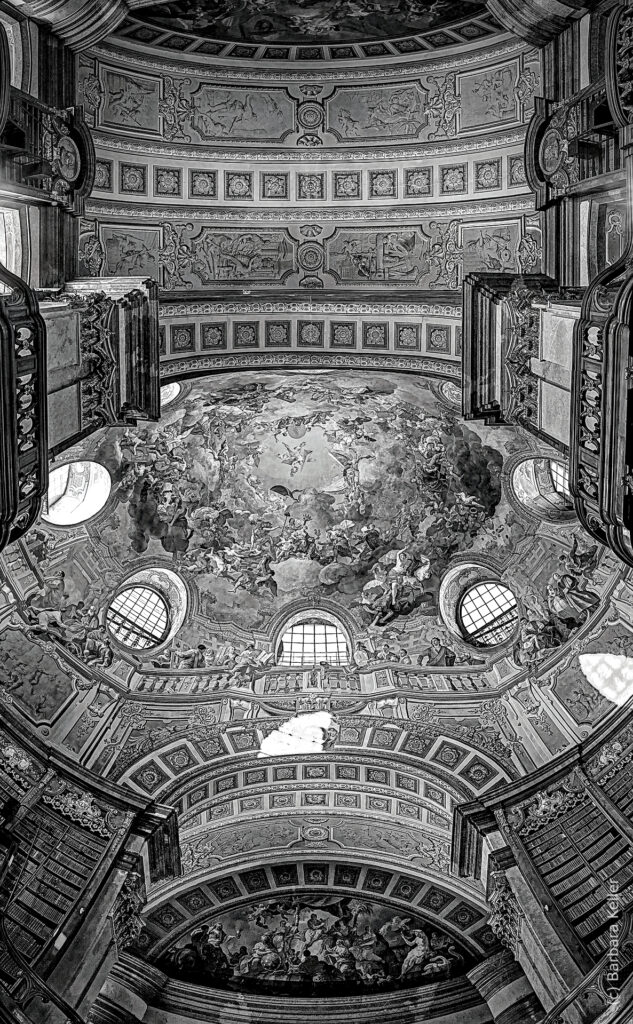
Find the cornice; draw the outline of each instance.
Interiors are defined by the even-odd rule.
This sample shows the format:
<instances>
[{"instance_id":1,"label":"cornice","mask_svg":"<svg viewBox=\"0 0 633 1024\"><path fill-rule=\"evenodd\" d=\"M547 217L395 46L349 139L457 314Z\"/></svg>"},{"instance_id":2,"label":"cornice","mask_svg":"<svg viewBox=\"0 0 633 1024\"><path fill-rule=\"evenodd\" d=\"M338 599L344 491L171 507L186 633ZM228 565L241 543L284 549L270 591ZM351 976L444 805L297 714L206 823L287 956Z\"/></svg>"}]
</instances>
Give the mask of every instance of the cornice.
<instances>
[{"instance_id":1,"label":"cornice","mask_svg":"<svg viewBox=\"0 0 633 1024\"><path fill-rule=\"evenodd\" d=\"M108 150L182 159L201 159L243 162L246 157L250 163L268 162L275 163L282 162L304 164L343 161L347 164L351 162L369 162L374 160L397 161L457 155L493 149L503 149L511 146L524 145L527 125L515 129L485 134L471 134L458 140L450 139L434 143L415 143L405 148L385 147L373 150L363 150L351 148L314 150L310 152L279 148L256 152L249 149L246 143L243 150L226 151L210 145L175 145L144 141L140 142L101 131L92 131L94 144Z\"/></svg>"},{"instance_id":2,"label":"cornice","mask_svg":"<svg viewBox=\"0 0 633 1024\"><path fill-rule=\"evenodd\" d=\"M461 364L428 359L424 357L404 356L387 353L383 355L359 353L346 354L329 352L322 353L291 351L280 353L271 351L248 354L202 355L192 355L189 359L171 360L162 364L162 378L166 380L206 374L215 370L244 370L262 368L272 369L280 367L358 368L389 369L419 372L443 378L461 379Z\"/></svg>"},{"instance_id":3,"label":"cornice","mask_svg":"<svg viewBox=\"0 0 633 1024\"><path fill-rule=\"evenodd\" d=\"M337 208L333 207L278 209L224 207L219 209L192 207L184 204L171 207L137 203L105 201L93 198L86 202L85 211L87 215L103 218L111 217L147 221L196 221L219 222L226 224L233 222L264 223L301 223L319 221L352 222L357 224L362 221L378 223L388 222L416 221L441 218L475 217L491 215L504 215L534 212L534 198L531 194L510 199L456 203L452 201L445 204L404 207L400 205L387 208L381 207Z\"/></svg>"},{"instance_id":4,"label":"cornice","mask_svg":"<svg viewBox=\"0 0 633 1024\"><path fill-rule=\"evenodd\" d=\"M337 301L305 300L287 299L277 297L271 300L262 299L250 301L241 300L189 301L185 298L178 302L170 301L161 304L161 313L163 317L211 315L246 313L279 313L344 314L351 315L358 314L438 316L462 318L462 305L456 305L402 301L348 301L342 298Z\"/></svg>"}]
</instances>

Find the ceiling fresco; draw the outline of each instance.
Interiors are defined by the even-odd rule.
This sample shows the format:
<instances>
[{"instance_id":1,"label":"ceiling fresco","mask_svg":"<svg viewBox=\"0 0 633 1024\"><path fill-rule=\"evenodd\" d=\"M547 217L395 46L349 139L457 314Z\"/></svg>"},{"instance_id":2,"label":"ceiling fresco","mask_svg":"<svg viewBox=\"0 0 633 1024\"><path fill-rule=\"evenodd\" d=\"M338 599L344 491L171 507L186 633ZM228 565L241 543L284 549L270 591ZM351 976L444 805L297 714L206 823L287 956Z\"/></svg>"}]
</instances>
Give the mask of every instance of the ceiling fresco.
<instances>
[{"instance_id":1,"label":"ceiling fresco","mask_svg":"<svg viewBox=\"0 0 633 1024\"><path fill-rule=\"evenodd\" d=\"M192 381L154 424L104 430L66 456L100 462L110 473L113 491L105 508L87 524L59 529L42 521L27 540L28 556L38 567L39 587L25 599L21 613L35 646L20 648L34 686L42 670L42 643L55 643L88 667L124 672L104 622L104 609L117 586L133 570L170 568L196 592L195 617L179 611L178 635L163 654L139 653L151 671L211 668L205 688L250 687L274 669L271 625L299 602L311 609L329 603L333 614L347 615L354 642L353 661L344 672L365 675L381 664L396 663L409 674L445 667L486 665L487 652L468 646L447 622L454 615L439 598L442 581L462 563L489 567L517 595L520 619L509 654L517 668L539 664L569 640L598 610L611 573L604 554L566 529L542 526L520 513L508 494L505 465L526 449L509 428L464 422L431 381L396 373L312 371L258 373L257 377L230 374ZM7 682L16 696L24 691L26 668ZM69 684L62 680L55 691L60 701ZM1 645L8 651L12 634L5 634ZM146 685L165 687L157 678Z\"/></svg>"},{"instance_id":2,"label":"ceiling fresco","mask_svg":"<svg viewBox=\"0 0 633 1024\"><path fill-rule=\"evenodd\" d=\"M459 975L470 966L468 954L458 949L452 936L426 926L415 916L401 916L371 900L337 895L300 895L272 900L268 899L240 910L228 912L198 927L160 958L159 966L169 974L186 981L227 988L294 995L346 995L394 990Z\"/></svg>"},{"instance_id":3,"label":"ceiling fresco","mask_svg":"<svg viewBox=\"0 0 633 1024\"><path fill-rule=\"evenodd\" d=\"M145 21L162 28L184 31L208 38L255 43L277 42L295 44L355 42L396 38L414 33L437 30L472 16L483 15L486 11L485 4L474 0L430 0L322 0L205 0L178 0L171 2L154 4L137 12Z\"/></svg>"},{"instance_id":4,"label":"ceiling fresco","mask_svg":"<svg viewBox=\"0 0 633 1024\"><path fill-rule=\"evenodd\" d=\"M259 628L286 602L300 598L333 598L379 627L418 611L429 618L437 616L440 578L453 555L471 549L491 525L501 497L502 455L435 398L431 390L398 375L322 374L261 374L255 383L235 376L197 383L181 404L167 408L158 425L109 432L93 457L107 467L117 485L119 527L111 540L122 563L139 555L165 556L194 576L214 619L236 622L245 629Z\"/></svg>"}]
</instances>

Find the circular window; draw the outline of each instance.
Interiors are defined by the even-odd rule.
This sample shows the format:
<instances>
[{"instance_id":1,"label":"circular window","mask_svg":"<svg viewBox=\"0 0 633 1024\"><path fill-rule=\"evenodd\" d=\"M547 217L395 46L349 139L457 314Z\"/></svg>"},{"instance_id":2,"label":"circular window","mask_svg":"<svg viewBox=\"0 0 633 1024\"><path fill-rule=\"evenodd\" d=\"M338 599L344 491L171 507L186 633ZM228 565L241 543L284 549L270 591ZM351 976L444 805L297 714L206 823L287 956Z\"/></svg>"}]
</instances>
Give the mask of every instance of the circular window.
<instances>
[{"instance_id":1,"label":"circular window","mask_svg":"<svg viewBox=\"0 0 633 1024\"><path fill-rule=\"evenodd\" d=\"M523 507L538 518L553 521L570 518L575 511L569 487L569 476L567 464L560 460L545 458L529 458L520 462L513 471L511 477L511 484L514 495Z\"/></svg>"},{"instance_id":2,"label":"circular window","mask_svg":"<svg viewBox=\"0 0 633 1024\"><path fill-rule=\"evenodd\" d=\"M348 646L346 637L342 630L330 622L314 619L299 621L290 626L282 636L277 649L277 664L290 666L313 665L326 662L330 665L343 665L348 663Z\"/></svg>"},{"instance_id":3,"label":"circular window","mask_svg":"<svg viewBox=\"0 0 633 1024\"><path fill-rule=\"evenodd\" d=\"M158 591L146 586L133 586L120 591L111 602L106 614L106 623L113 637L126 647L136 650L142 650L160 645L169 633L170 625L169 609L166 600Z\"/></svg>"},{"instance_id":4,"label":"circular window","mask_svg":"<svg viewBox=\"0 0 633 1024\"><path fill-rule=\"evenodd\" d=\"M181 384L177 382L172 382L161 387L160 392L161 409L165 407L177 399L181 391Z\"/></svg>"},{"instance_id":5,"label":"circular window","mask_svg":"<svg viewBox=\"0 0 633 1024\"><path fill-rule=\"evenodd\" d=\"M111 491L111 478L105 467L98 463L90 461L81 461L66 464L53 469L50 474L45 509L42 513L42 519L47 523L60 526L71 526L85 521L97 514L105 506Z\"/></svg>"},{"instance_id":6,"label":"circular window","mask_svg":"<svg viewBox=\"0 0 633 1024\"><path fill-rule=\"evenodd\" d=\"M458 610L458 619L464 638L478 646L491 647L504 643L513 635L518 621L518 612L516 598L510 589L495 581L486 581L477 584L469 588L462 597Z\"/></svg>"}]
</instances>

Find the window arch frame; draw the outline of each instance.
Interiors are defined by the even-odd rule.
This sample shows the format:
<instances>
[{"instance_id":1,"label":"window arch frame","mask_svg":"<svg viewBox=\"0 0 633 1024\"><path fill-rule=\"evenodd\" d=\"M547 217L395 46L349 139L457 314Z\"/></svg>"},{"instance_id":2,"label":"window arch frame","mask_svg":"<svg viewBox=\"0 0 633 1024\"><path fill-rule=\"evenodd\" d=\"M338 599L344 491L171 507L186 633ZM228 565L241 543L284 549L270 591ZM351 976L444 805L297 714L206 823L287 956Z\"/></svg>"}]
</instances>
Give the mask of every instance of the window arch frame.
<instances>
[{"instance_id":1,"label":"window arch frame","mask_svg":"<svg viewBox=\"0 0 633 1024\"><path fill-rule=\"evenodd\" d=\"M519 513L533 520L556 523L571 522L576 516L574 501L569 488L569 464L567 459L557 453L532 452L514 458L506 470L506 487L508 498ZM541 477L544 468L549 476L550 487L544 489ZM526 469L530 463L531 481ZM562 478L563 486L559 486L559 477ZM558 467L558 473L553 467ZM527 493L528 489L534 493Z\"/></svg>"},{"instance_id":2,"label":"window arch frame","mask_svg":"<svg viewBox=\"0 0 633 1024\"><path fill-rule=\"evenodd\" d=\"M159 588L142 581L126 583L118 589L106 607L104 619L105 625L109 635L124 651L140 654L158 649L165 643L169 636L172 624L172 615L169 601ZM148 631L143 631L133 619L125 617L112 607L117 600L127 593L133 591L146 591L156 596L163 607L165 614L165 623L160 638ZM111 615L118 615L123 622L129 622L139 635L145 634L152 642L144 645L132 644L120 638L112 627L110 619Z\"/></svg>"},{"instance_id":3,"label":"window arch frame","mask_svg":"<svg viewBox=\"0 0 633 1024\"><path fill-rule=\"evenodd\" d=\"M90 458L80 458L61 462L57 464L53 464L49 471L49 483L45 499L45 505L46 511L42 510L40 514L41 521L48 527L61 530L72 529L92 521L105 512L112 500L115 490L110 472L102 463ZM65 488L55 501L59 502L65 498L69 486L72 467L77 465L95 466L99 468L100 474L104 480L107 476L109 487L107 495L96 510L74 521L58 522L49 517L48 489L50 488L51 478L57 473L67 468L68 472ZM77 506L79 510L85 502L90 486L89 482L88 489Z\"/></svg>"},{"instance_id":4,"label":"window arch frame","mask_svg":"<svg viewBox=\"0 0 633 1024\"><path fill-rule=\"evenodd\" d=\"M324 609L318 608L300 610L285 619L277 633L274 646L275 664L281 667L290 668L313 667L319 664L319 660L301 662L293 664L280 660L280 652L284 638L294 627L320 622L338 631L343 637L345 644L345 661L326 662L333 667L342 667L350 663L353 650L352 640L349 631L340 619L334 614ZM328 659L324 658L320 660L326 661Z\"/></svg>"},{"instance_id":5,"label":"window arch frame","mask_svg":"<svg viewBox=\"0 0 633 1024\"><path fill-rule=\"evenodd\" d=\"M490 650L508 645L513 641L519 627L520 619L519 604L516 594L505 584L491 576L487 576L474 581L467 586L459 597L456 609L456 620L462 639L466 642L482 650ZM514 603L501 613L498 617L485 622L477 629L470 631L464 620L464 603L474 592L482 588L493 586L511 595ZM490 631L504 628L503 617L508 612L513 612L512 627L503 638L488 642L479 638Z\"/></svg>"}]
</instances>

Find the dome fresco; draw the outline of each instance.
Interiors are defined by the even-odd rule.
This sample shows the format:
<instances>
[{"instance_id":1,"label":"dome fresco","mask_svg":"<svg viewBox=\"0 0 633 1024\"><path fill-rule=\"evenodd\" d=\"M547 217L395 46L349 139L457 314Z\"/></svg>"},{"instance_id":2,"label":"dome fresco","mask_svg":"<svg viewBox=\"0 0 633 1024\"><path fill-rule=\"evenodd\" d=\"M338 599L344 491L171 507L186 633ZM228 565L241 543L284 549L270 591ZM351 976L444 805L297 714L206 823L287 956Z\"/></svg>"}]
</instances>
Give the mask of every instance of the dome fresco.
<instances>
[{"instance_id":1,"label":"dome fresco","mask_svg":"<svg viewBox=\"0 0 633 1024\"><path fill-rule=\"evenodd\" d=\"M140 8L135 14L150 24L175 31L180 30L215 39L255 43L320 44L380 40L440 29L464 19L486 13L485 4L472 0L461 0L455 4L447 0L316 0L219 0L212 4L194 0L176 0Z\"/></svg>"},{"instance_id":2,"label":"dome fresco","mask_svg":"<svg viewBox=\"0 0 633 1024\"><path fill-rule=\"evenodd\" d=\"M65 548L41 525L33 536L33 553L50 583L43 593L30 596L26 611L34 638L55 640L88 664L108 669L115 655L98 613L132 567L168 566L191 585L197 595L197 613L178 630L176 663L168 650L154 666L230 664L241 649L245 666L230 677L238 686L254 676L248 660L269 662L276 655L270 632L274 622L300 607L325 607L348 618L353 638L351 672L380 659L414 665L482 664L488 655L476 641L465 644L456 603L440 595L448 576L468 572L468 584L496 579L516 597L518 609L502 640L518 668L538 663L560 646L597 611L605 578L598 570L600 556L595 545L551 534L530 517L522 517L508 498L503 465L517 450L511 429L464 422L433 382L397 373L352 372L342 376L332 371L231 374L193 381L155 423L104 430L87 443L85 456L106 467L114 484L110 506ZM94 579L78 564L98 566ZM152 662L152 653L136 654Z\"/></svg>"},{"instance_id":3,"label":"dome fresco","mask_svg":"<svg viewBox=\"0 0 633 1024\"><path fill-rule=\"evenodd\" d=\"M436 616L439 579L452 555L473 546L492 521L501 496L502 456L435 399L430 389L396 375L325 374L261 375L256 382L231 377L196 384L182 403L166 409L159 425L141 428L138 432L111 431L95 454L118 482L121 554L167 556L195 577L219 621L233 619L246 628L259 628L279 605L300 597L332 597L381 627L418 609L427 616Z\"/></svg>"}]
</instances>

